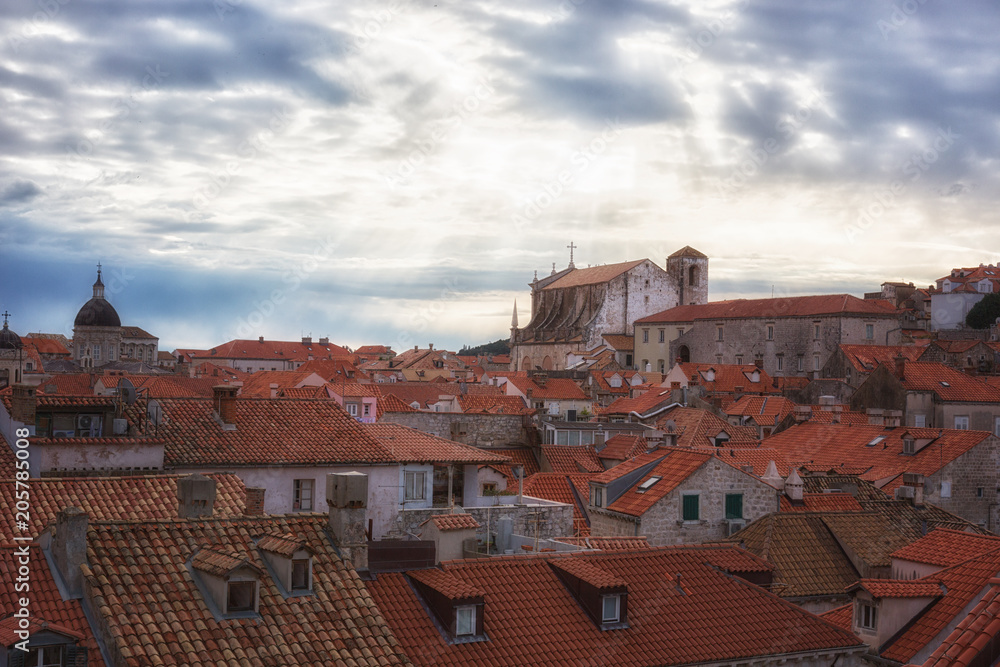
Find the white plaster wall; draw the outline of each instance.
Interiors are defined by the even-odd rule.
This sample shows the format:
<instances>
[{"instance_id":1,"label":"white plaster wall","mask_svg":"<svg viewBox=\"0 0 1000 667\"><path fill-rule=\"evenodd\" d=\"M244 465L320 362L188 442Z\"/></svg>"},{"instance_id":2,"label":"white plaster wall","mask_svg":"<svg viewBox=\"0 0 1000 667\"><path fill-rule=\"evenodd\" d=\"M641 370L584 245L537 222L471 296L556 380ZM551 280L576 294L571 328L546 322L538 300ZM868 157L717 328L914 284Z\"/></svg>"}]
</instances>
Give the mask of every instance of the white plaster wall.
<instances>
[{"instance_id":1,"label":"white plaster wall","mask_svg":"<svg viewBox=\"0 0 1000 667\"><path fill-rule=\"evenodd\" d=\"M145 468L158 470L163 468L164 446L160 444L123 444L116 442L97 444L85 444L73 443L73 439L67 439L56 444L50 442L43 445L32 444L32 449L38 453L40 473L58 469L79 470Z\"/></svg>"}]
</instances>

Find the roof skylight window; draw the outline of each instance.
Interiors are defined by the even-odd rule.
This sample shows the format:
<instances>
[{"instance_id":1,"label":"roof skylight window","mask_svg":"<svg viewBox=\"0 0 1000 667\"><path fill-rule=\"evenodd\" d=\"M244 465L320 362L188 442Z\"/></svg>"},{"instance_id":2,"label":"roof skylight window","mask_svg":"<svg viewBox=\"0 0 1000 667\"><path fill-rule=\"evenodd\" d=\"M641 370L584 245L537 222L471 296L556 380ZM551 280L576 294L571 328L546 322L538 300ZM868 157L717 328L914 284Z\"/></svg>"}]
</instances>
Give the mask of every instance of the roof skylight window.
<instances>
[{"instance_id":1,"label":"roof skylight window","mask_svg":"<svg viewBox=\"0 0 1000 667\"><path fill-rule=\"evenodd\" d=\"M647 491L651 488L658 482L662 479L658 476L652 476L640 484L637 490L639 493L643 493Z\"/></svg>"}]
</instances>

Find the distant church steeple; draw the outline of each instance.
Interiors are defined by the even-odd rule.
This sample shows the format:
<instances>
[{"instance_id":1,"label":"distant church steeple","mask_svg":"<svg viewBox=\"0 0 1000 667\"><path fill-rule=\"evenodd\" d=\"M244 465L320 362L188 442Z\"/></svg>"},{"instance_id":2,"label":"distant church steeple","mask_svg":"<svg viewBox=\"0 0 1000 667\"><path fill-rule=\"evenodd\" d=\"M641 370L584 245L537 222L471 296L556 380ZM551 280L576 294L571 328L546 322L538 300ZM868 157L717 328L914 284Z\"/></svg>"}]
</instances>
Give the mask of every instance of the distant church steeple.
<instances>
[{"instance_id":1,"label":"distant church steeple","mask_svg":"<svg viewBox=\"0 0 1000 667\"><path fill-rule=\"evenodd\" d=\"M97 268L97 277L96 281L93 285L93 298L98 299L105 299L104 290L105 288L101 278L101 263L98 261Z\"/></svg>"},{"instance_id":2,"label":"distant church steeple","mask_svg":"<svg viewBox=\"0 0 1000 667\"><path fill-rule=\"evenodd\" d=\"M518 328L518 320L517 309L516 298L514 301L512 318L511 325L512 330Z\"/></svg>"},{"instance_id":3,"label":"distant church steeple","mask_svg":"<svg viewBox=\"0 0 1000 667\"><path fill-rule=\"evenodd\" d=\"M575 268L574 259L574 249L577 247L572 240L571 243L566 247L570 249L570 258L568 268L573 269Z\"/></svg>"}]
</instances>

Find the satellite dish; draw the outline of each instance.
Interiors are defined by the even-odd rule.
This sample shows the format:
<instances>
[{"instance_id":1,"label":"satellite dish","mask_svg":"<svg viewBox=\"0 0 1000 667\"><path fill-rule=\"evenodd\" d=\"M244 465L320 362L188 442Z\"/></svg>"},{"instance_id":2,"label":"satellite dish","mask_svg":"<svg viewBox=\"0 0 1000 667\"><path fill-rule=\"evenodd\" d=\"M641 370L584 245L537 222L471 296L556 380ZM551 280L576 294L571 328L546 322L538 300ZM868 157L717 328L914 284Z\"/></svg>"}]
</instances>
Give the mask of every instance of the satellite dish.
<instances>
[{"instance_id":1,"label":"satellite dish","mask_svg":"<svg viewBox=\"0 0 1000 667\"><path fill-rule=\"evenodd\" d=\"M160 425L162 421L162 409L158 402L154 399L149 399L147 407L147 415L149 422L156 426Z\"/></svg>"},{"instance_id":2,"label":"satellite dish","mask_svg":"<svg viewBox=\"0 0 1000 667\"><path fill-rule=\"evenodd\" d=\"M126 405L130 405L134 404L137 398L137 390L128 378L122 378L119 384L119 394Z\"/></svg>"}]
</instances>

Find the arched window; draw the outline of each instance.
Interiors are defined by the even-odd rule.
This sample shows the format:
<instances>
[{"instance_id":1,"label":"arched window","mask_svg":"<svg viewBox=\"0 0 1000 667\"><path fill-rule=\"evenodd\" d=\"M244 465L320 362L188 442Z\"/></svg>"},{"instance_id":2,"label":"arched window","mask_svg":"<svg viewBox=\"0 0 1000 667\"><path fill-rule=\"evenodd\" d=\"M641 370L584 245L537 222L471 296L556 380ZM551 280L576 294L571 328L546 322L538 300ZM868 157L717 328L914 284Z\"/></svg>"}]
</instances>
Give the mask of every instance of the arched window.
<instances>
[{"instance_id":1,"label":"arched window","mask_svg":"<svg viewBox=\"0 0 1000 667\"><path fill-rule=\"evenodd\" d=\"M693 265L688 268L688 281L689 285L693 286L697 286L699 282L699 278L698 267Z\"/></svg>"}]
</instances>

